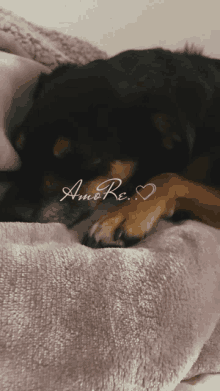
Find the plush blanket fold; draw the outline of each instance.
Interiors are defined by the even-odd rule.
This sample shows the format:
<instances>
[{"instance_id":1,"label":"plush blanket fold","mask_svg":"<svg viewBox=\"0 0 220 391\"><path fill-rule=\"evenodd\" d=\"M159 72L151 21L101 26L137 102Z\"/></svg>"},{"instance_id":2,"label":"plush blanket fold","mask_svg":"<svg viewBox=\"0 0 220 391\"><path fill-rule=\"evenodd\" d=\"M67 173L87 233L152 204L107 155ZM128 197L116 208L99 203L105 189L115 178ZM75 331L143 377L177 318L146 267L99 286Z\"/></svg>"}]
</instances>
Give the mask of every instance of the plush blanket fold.
<instances>
[{"instance_id":1,"label":"plush blanket fold","mask_svg":"<svg viewBox=\"0 0 220 391\"><path fill-rule=\"evenodd\" d=\"M1 372L0 381L2 390L62 390L81 391L102 390L173 390L182 379L199 373L219 371L220 350L212 347L220 342L219 335L220 296L219 287L220 274L219 232L195 222L188 222L178 227L169 226L135 247L128 249L104 249L94 250L81 245L73 233L60 224L0 223L0 257L1 267L0 288L1 308L0 349Z\"/></svg>"},{"instance_id":2,"label":"plush blanket fold","mask_svg":"<svg viewBox=\"0 0 220 391\"><path fill-rule=\"evenodd\" d=\"M72 36L64 34L55 30L51 30L34 24L27 21L23 18L17 16L11 12L0 7L0 49L8 51L29 58L31 58L53 69L59 65L59 64L73 62L71 63L85 64L93 60L100 58L104 59L108 57L107 54L89 43Z\"/></svg>"},{"instance_id":3,"label":"plush blanket fold","mask_svg":"<svg viewBox=\"0 0 220 391\"><path fill-rule=\"evenodd\" d=\"M186 222L177 226L164 222L159 223L158 231L134 247L127 249L110 248L104 249L90 249L80 244L79 238L89 221L80 223L73 231L69 231L61 224L0 223L0 391L165 391L181 390L180 381L197 375L220 372L220 231L195 222ZM106 54L81 40L34 25L0 7L0 49L35 59L52 69L60 63L70 62L83 63L99 58L107 58Z\"/></svg>"}]
</instances>

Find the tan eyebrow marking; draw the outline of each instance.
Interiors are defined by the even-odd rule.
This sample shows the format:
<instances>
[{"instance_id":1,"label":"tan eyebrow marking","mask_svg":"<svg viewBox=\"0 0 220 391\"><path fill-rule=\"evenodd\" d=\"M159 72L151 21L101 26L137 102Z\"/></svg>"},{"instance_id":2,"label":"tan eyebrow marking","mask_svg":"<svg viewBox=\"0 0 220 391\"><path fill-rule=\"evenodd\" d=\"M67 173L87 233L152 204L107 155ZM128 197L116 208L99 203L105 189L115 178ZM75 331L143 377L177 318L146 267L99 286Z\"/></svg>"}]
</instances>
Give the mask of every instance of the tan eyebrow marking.
<instances>
[{"instance_id":1,"label":"tan eyebrow marking","mask_svg":"<svg viewBox=\"0 0 220 391\"><path fill-rule=\"evenodd\" d=\"M71 148L71 141L69 138L65 137L59 137L56 141L53 148L53 153L55 157L61 158L65 156L70 152Z\"/></svg>"}]
</instances>

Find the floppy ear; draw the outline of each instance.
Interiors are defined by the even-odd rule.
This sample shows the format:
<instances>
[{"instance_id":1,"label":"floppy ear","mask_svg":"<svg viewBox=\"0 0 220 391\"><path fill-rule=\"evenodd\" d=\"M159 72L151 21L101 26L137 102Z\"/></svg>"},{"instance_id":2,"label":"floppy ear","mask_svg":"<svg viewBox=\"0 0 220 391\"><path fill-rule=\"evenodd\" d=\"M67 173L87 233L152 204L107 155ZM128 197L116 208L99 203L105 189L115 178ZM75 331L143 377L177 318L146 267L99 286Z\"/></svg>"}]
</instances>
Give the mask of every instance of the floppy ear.
<instances>
[{"instance_id":1,"label":"floppy ear","mask_svg":"<svg viewBox=\"0 0 220 391\"><path fill-rule=\"evenodd\" d=\"M189 154L191 154L193 147L195 139L195 131L192 125L180 114L180 120L170 115L163 112L159 112L152 115L152 120L153 124L161 134L163 146L168 150L171 150L175 148L175 144L183 142L187 143Z\"/></svg>"},{"instance_id":2,"label":"floppy ear","mask_svg":"<svg viewBox=\"0 0 220 391\"><path fill-rule=\"evenodd\" d=\"M52 86L51 81L52 81L57 78L63 76L67 70L77 69L79 66L76 64L63 64L65 65L61 65L56 68L50 73L49 74L45 73L41 73L40 77L33 96L34 100L38 99L40 97L46 93L44 92L46 92L52 88ZM53 87L54 89L54 84Z\"/></svg>"}]
</instances>

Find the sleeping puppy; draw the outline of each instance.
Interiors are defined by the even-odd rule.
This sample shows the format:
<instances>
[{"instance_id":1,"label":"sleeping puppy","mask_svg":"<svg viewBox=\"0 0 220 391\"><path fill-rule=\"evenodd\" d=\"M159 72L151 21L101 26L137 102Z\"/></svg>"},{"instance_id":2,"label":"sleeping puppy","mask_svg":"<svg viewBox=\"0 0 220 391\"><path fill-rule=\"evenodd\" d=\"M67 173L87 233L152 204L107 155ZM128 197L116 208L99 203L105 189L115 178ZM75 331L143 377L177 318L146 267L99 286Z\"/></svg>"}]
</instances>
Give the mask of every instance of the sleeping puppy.
<instances>
[{"instance_id":1,"label":"sleeping puppy","mask_svg":"<svg viewBox=\"0 0 220 391\"><path fill-rule=\"evenodd\" d=\"M160 49L130 50L119 54L107 60L97 60L83 66L68 64L59 67L49 75L42 74L35 92L33 105L23 123L14 130L11 140L22 161L21 170L13 173L1 173L12 185L2 202L1 221L60 222L70 228L91 214L104 199L111 196L118 204L111 208L106 216L100 218L84 236L83 244L93 247L118 246L129 246L145 237L157 223L160 218L173 216L177 220L184 216L179 211L185 211L184 218L194 218L216 227L220 225L217 215L220 206L218 169L220 160L220 122L219 111L220 61L190 51L176 52Z\"/></svg>"}]
</instances>

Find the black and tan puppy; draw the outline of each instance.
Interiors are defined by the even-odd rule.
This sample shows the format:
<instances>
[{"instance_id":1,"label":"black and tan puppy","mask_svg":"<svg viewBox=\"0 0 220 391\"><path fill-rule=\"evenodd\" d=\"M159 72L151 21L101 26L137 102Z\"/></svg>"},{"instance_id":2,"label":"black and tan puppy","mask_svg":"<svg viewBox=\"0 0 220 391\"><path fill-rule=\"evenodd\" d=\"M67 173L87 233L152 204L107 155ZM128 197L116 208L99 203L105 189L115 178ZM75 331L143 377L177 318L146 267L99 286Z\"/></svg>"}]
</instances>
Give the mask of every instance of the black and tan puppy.
<instances>
[{"instance_id":1,"label":"black and tan puppy","mask_svg":"<svg viewBox=\"0 0 220 391\"><path fill-rule=\"evenodd\" d=\"M132 50L121 53L107 60L97 60L83 66L71 65L60 66L49 75L41 75L35 94L35 102L22 125L14 133L11 141L21 157L22 165L21 170L8 176L13 183L2 203L1 221L49 222L54 221L65 223L69 228L93 212L95 207L106 197L118 197L118 204L95 223L85 235L83 243L94 248L113 245L128 246L144 237L161 217L171 216L180 210L188 211L191 217L220 228L219 168L220 158L220 60L211 59L190 51L176 52L160 49L146 50Z\"/></svg>"}]
</instances>

